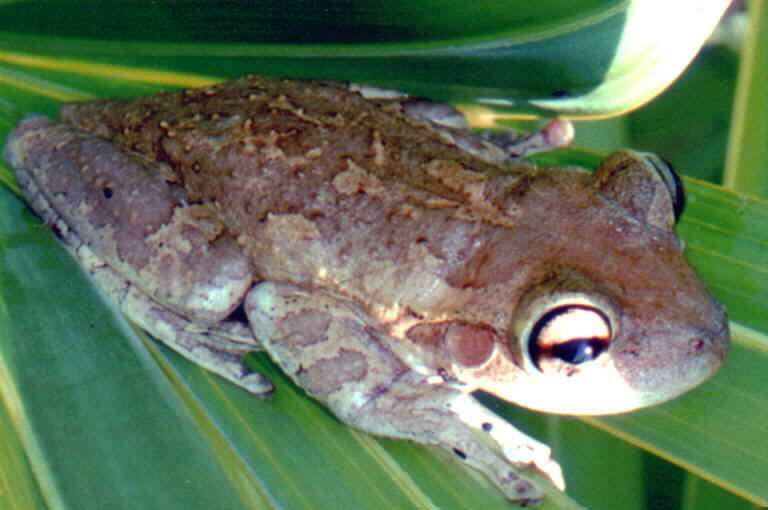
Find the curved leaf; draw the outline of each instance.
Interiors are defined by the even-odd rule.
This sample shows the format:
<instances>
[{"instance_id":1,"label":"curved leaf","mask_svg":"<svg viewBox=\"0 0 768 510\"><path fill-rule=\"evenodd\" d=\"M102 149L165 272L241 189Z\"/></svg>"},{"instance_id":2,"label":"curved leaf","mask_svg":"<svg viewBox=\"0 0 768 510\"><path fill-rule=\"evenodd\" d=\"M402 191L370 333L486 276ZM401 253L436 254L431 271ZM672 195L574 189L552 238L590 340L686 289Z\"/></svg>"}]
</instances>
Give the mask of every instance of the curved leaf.
<instances>
[{"instance_id":1,"label":"curved leaf","mask_svg":"<svg viewBox=\"0 0 768 510\"><path fill-rule=\"evenodd\" d=\"M175 68L227 77L251 73L302 78L346 79L377 84L450 102L476 102L521 112L588 117L615 115L640 106L668 86L690 62L726 8L729 0L666 2L662 0L569 2L562 0L537 6L522 0L439 5L434 1L413 2L406 0L367 3L364 9L356 2L295 2L287 15L285 3L267 3L254 10L250 2L232 2L223 7L210 4L211 10L183 10L185 3L168 5L152 2L134 6L125 22L124 3L81 1L64 3L40 2L35 10L28 4L0 5L0 35L4 40L0 61L23 65L35 59L37 69L53 69L35 57L54 56L83 69L80 59L131 69L137 61L157 69ZM71 33L73 25L61 21L88 16L88 28ZM131 38L133 22L151 36L138 41ZM19 24L31 28L32 37L18 30ZM99 38L95 46L88 37Z\"/></svg>"},{"instance_id":2,"label":"curved leaf","mask_svg":"<svg viewBox=\"0 0 768 510\"><path fill-rule=\"evenodd\" d=\"M255 367L275 380L278 389L273 399L256 400L136 333L99 298L52 237L12 194L0 189L0 378L2 445L0 504L3 508L73 507L121 507L332 508L344 507L465 508L508 506L495 489L475 474L417 445L369 438L342 425L290 383L263 356L252 359ZM532 100L550 97L552 91L573 90L577 102L594 91L622 92L606 79L620 33L632 8L630 2L560 2L556 15L535 9L514 9L515 2L503 2L475 22L468 22L470 11L437 8L441 15L472 28L466 31L431 22L433 3L387 2L393 12L376 12L377 3L355 20L381 19L386 27L412 27L379 42L374 33L351 44L335 26L320 47L297 39L295 25L276 24L284 37L254 29L274 21L268 8L243 17L237 2L215 9L215 19L181 11L161 13L162 3L136 3L149 14L142 22L152 40L133 40L134 28L116 33L108 23L92 22L93 3L48 1L0 5L0 84L0 140L24 112L54 113L60 101L103 95L128 96L151 92L162 86L192 86L247 72L317 78L345 78L401 88L433 97L463 101L481 97L512 98L528 112ZM759 482L768 477L768 461L760 449L759 423L766 423L767 331L768 284L765 269L767 204L716 187L689 181L690 206L680 227L692 259L736 321L733 358L715 379L687 397L655 409L600 421L597 426L673 460L759 504L768 498ZM555 447L573 494L587 494L592 486L610 507L643 507L646 496L641 484L651 458L632 447L567 418L542 417L490 401ZM348 8L353 2L298 2L289 22L324 26L335 11L318 15L325 7ZM550 163L593 166L597 155L582 151L561 151L541 156ZM574 505L551 490L545 508ZM610 501L611 494L599 489L603 481L621 489L621 501ZM100 2L106 22L114 18L108 9L125 3ZM596 103L585 107L590 116L610 111ZM86 20L90 23L60 23L64 14ZM13 186L9 171L0 167L0 180ZM232 31L227 12L244 21ZM247 44L232 42L245 33L254 34Z\"/></svg>"}]
</instances>

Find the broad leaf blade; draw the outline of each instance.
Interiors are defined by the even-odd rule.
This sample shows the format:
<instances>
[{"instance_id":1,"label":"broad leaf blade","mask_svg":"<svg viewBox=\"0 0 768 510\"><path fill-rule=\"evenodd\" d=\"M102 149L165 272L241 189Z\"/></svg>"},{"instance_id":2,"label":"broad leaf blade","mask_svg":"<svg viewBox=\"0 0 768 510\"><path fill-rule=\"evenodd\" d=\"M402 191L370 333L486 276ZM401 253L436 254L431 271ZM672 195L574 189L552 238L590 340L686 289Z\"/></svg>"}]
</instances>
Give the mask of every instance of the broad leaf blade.
<instances>
[{"instance_id":1,"label":"broad leaf blade","mask_svg":"<svg viewBox=\"0 0 768 510\"><path fill-rule=\"evenodd\" d=\"M99 2L99 11L106 13L103 23L93 22L73 35L61 21L61 17L93 16L93 2L48 3L42 12L16 4L0 7L0 34L4 35L5 62L26 62L38 55L55 55L61 58L84 58L103 64L133 66L137 59L154 69L174 69L226 76L254 73L303 78L347 79L377 84L446 101L459 102L481 102L501 109L588 117L614 115L638 107L664 89L690 62L728 5L728 0L665 2L661 0L626 1L550 2L539 8L524 0L485 1L486 9L469 3L438 7L434 1L413 2L398 0L384 3L339 2L333 7L317 2L297 2L293 16L286 16L283 3L267 3L256 11L250 2L234 2L202 13L207 25L187 13L174 16L163 3L147 2L133 19L144 31L150 27L151 38L134 42L123 21L119 30L111 29L110 3ZM7 20L18 20L33 28L31 37ZM686 18L684 37L678 28L680 18ZM350 26L339 27L340 20L353 20ZM227 20L239 20L234 30ZM89 42L88 36L100 41L97 46ZM238 43L232 42L233 34L239 34ZM164 28L151 30L157 22ZM347 11L355 16L338 16Z\"/></svg>"},{"instance_id":2,"label":"broad leaf blade","mask_svg":"<svg viewBox=\"0 0 768 510\"><path fill-rule=\"evenodd\" d=\"M246 508L243 497L232 485L206 440L190 425L189 410L179 401L158 368L135 341L113 342L113 338L137 338L126 330L126 322L103 303L75 264L18 200L3 189L2 238L0 269L0 330L4 404L10 415L47 505L62 508L87 508L95 502L113 502L115 507L130 508L131 502L152 494L161 506L174 502L189 508L211 508L223 503L228 508ZM215 496L204 487L208 483L222 488ZM151 465L154 469L136 469Z\"/></svg>"},{"instance_id":3,"label":"broad leaf blade","mask_svg":"<svg viewBox=\"0 0 768 510\"><path fill-rule=\"evenodd\" d=\"M563 10L563 17L525 19L503 34L473 32L465 38L445 32L443 41L394 38L384 45L309 46L200 43L196 36L185 36L185 19L162 18L162 30L152 32L153 41L127 41L125 37L104 40L66 38L60 33L46 32L34 21L35 9L22 25L0 7L0 30L7 28L0 45L0 138L23 112L38 111L53 114L59 101L94 95L130 96L158 89L204 84L215 78L252 72L313 78L340 78L379 83L438 98L465 101L494 94L521 105L560 90L572 90L586 94L606 84L606 57L614 53L628 2L583 3L584 12ZM276 380L279 392L273 401L256 401L165 350L138 341L130 336L110 338L142 353L146 347L155 357L143 377L154 381L161 367L160 387L172 389L188 421L182 426L199 434L195 441L206 445L230 484L224 488L215 483L197 489L217 494L219 490L259 507L265 496L274 505L311 501L317 507L337 508L347 489L329 490L340 479L344 487L358 485L354 474L360 471L359 492L349 495L349 501L361 501L356 494L371 492L370 506L382 507L381 493L365 484L382 482L392 502L462 508L505 504L495 489L475 480L453 463L436 460L419 446L389 441L376 442L351 432L298 392L263 359L257 365ZM744 202L740 196L713 186L711 195L700 189L681 226L693 259L734 318L756 331L743 345L763 374L768 373L762 353L766 332L762 310L767 309L765 271L764 202ZM768 407L761 378L720 385L721 378L741 368L738 354L719 376L696 392L705 392L706 400L693 399L706 409L728 401L728 414L721 416L714 451L744 451L755 438L751 427ZM634 461L620 457L613 440L589 439L589 449L604 452L592 477L579 477L581 467L568 461L587 458L584 436L567 433L559 450L572 491L579 493L581 484L595 484L626 468L641 474L645 456L627 453ZM613 431L685 465L696 466L685 451L700 438L693 433L678 447L663 434L665 421L641 415L641 425L610 425ZM737 456L721 455L728 462L694 469L758 502L765 494L728 481L743 468ZM111 434L102 432L97 441L107 449L103 455L138 480L164 463L132 464L130 458L112 454ZM6 364L16 359L7 355L27 336L11 332L7 306L0 323L0 351ZM534 418L515 412L515 420L544 422L538 435L557 445L559 428L568 429L569 419ZM35 508L34 487L58 484L56 476L17 481L31 494L27 500ZM618 487L638 491L635 499L625 498L615 504L642 504L641 479L633 477ZM156 494L147 492L129 501L117 498L112 506L135 504L154 507ZM594 164L589 154L555 155L552 163ZM756 398L749 407L728 388L745 388ZM752 458L757 481L768 465L768 458ZM8 464L0 463L3 472L24 473L23 461ZM69 361L76 368L89 353L102 360L100 352L81 351ZM70 309L72 325L91 311L78 306ZM99 461L82 458L71 466L76 473ZM347 455L353 457L345 467L322 473ZM226 33L217 22L204 17L214 35ZM674 421L687 420L688 407L674 411ZM0 286L2 305L17 295ZM0 199L4 218L6 204L19 204L4 193ZM610 111L599 104L586 107L592 114ZM52 346L61 340L59 329L50 329ZM10 399L3 393L4 404L16 407L23 399ZM63 283L49 290L53 295L75 284ZM111 377L111 369L82 384ZM0 168L0 180L13 183L8 172ZM2 230L0 240L3 244L14 232ZM88 335L89 327L72 334L79 339ZM559 508L559 500L549 497L547 506ZM14 379L24 367L6 370ZM85 3L62 3L75 11ZM15 6L41 8L40 1ZM26 451L32 465L41 458ZM280 418L260 420L249 413ZM455 53L437 50L453 44ZM648 428L655 430L650 439L642 435ZM14 425L14 431L28 431L23 425ZM710 202L723 204L707 212ZM17 252L20 257L31 257L30 252ZM123 387L108 383L117 393ZM599 450L598 441L611 445Z\"/></svg>"}]
</instances>

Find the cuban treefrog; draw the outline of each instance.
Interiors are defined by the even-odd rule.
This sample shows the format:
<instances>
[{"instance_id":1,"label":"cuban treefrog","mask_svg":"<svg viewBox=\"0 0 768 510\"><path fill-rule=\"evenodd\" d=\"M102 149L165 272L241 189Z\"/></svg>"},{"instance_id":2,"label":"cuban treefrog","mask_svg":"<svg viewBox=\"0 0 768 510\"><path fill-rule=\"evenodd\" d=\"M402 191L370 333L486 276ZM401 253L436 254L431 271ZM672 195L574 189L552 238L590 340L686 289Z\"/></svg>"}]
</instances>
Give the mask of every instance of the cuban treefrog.
<instances>
[{"instance_id":1,"label":"cuban treefrog","mask_svg":"<svg viewBox=\"0 0 768 510\"><path fill-rule=\"evenodd\" d=\"M137 324L193 361L260 396L270 393L270 381L246 369L241 358L247 351L264 350L294 381L348 424L374 434L440 445L487 475L514 502L540 502L541 490L516 472L517 467L534 466L563 488L562 476L547 447L532 440L479 404L470 394L479 388L519 405L546 412L570 414L616 414L665 401L696 386L713 373L725 359L729 344L725 313L686 261L673 230L684 200L679 179L658 157L629 151L611 154L593 174L573 168L535 168L513 157L516 150L558 137L557 126L532 141L470 134L457 110L383 90L332 82L307 82L250 77L214 86L127 100L108 100L62 106L59 122L39 115L28 116L10 136L4 150L31 204L57 231L98 283Z\"/></svg>"}]
</instances>

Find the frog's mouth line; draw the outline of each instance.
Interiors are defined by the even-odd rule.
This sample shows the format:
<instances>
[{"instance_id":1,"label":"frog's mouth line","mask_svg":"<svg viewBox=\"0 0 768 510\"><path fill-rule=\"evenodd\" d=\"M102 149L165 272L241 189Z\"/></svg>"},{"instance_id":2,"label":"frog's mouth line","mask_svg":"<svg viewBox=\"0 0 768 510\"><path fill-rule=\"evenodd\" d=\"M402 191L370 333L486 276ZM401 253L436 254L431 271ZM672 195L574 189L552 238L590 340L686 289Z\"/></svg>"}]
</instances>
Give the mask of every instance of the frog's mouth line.
<instances>
[{"instance_id":1,"label":"frog's mouth line","mask_svg":"<svg viewBox=\"0 0 768 510\"><path fill-rule=\"evenodd\" d=\"M543 374L539 372L527 371L510 380L499 380L487 385L483 385L483 389L504 400L535 411L554 414L595 416L620 414L655 405L671 400L697 387L709 378L722 365L723 353L718 347L725 344L720 340L727 337L727 328L723 328L722 335L710 340L716 347L705 350L693 363L681 368L676 377L674 373L662 381L654 381L653 387L641 388L625 377L617 367L613 359L605 359L589 370L583 370L568 376L561 374Z\"/></svg>"}]
</instances>

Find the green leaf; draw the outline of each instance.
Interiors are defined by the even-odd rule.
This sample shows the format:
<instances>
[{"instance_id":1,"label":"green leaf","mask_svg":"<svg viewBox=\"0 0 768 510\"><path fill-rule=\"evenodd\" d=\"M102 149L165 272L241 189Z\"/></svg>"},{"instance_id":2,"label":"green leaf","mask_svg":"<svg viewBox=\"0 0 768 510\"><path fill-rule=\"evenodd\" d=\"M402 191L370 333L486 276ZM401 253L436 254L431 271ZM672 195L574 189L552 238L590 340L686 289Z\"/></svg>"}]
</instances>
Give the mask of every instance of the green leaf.
<instances>
[{"instance_id":1,"label":"green leaf","mask_svg":"<svg viewBox=\"0 0 768 510\"><path fill-rule=\"evenodd\" d=\"M101 299L51 235L13 194L2 188L0 195L0 432L0 508L340 508L504 508L510 506L490 484L440 452L403 442L373 439L344 426L292 384L263 356L253 356L253 366L274 380L277 390L272 399L257 399L207 373L135 331ZM538 7L529 2L484 0L472 5L430 2L295 2L275 4L176 2L64 2L52 1L0 4L0 140L26 111L54 114L59 102L105 95L124 97L249 73L366 81L472 105L471 111L499 117L490 104L526 113L548 107L600 116L634 107L676 73L634 72L670 43L662 16L635 18L640 1L554 1ZM768 459L760 425L766 423L768 352L766 253L767 203L688 179L689 205L680 228L692 260L730 311L736 345L729 363L714 379L687 396L666 405L620 417L584 421L537 415L489 399L490 406L554 447L569 482L569 493L593 508L674 507L711 499L728 508L747 508L747 501L765 505ZM544 162L593 166L598 156L588 151L560 151L542 156ZM567 508L575 505L550 487L545 508ZM686 468L682 472L634 447L635 443ZM701 480L693 472L742 496L741 500ZM11 173L0 167L0 179L14 189ZM640 19L646 29L620 35ZM683 52L674 52L679 71L684 65ZM552 91L567 91L571 96L552 99ZM670 2L645 2L665 11ZM666 43L643 38L658 33ZM690 10L702 3L679 2ZM633 91L625 77L635 77Z\"/></svg>"},{"instance_id":2,"label":"green leaf","mask_svg":"<svg viewBox=\"0 0 768 510\"><path fill-rule=\"evenodd\" d=\"M472 102L515 111L589 117L613 115L638 107L670 84L693 58L727 6L729 0L627 1L610 0L574 2L559 0L536 6L525 0L513 0L447 4L433 1L390 0L365 3L340 1L329 4L303 1L266 3L255 10L250 2L232 2L195 9L200 3L188 0L171 4L144 1L126 9L125 2L40 2L35 10L24 4L0 6L0 33L5 51L0 62L34 68L55 75L61 68L103 78L107 71L155 80L134 66L202 72L222 77L253 72L290 77L346 79L377 84L450 102ZM77 19L88 19L87 28L78 27ZM152 35L135 41L135 33ZM169 75L165 83L181 84ZM61 78L68 82L80 77Z\"/></svg>"},{"instance_id":3,"label":"green leaf","mask_svg":"<svg viewBox=\"0 0 768 510\"><path fill-rule=\"evenodd\" d=\"M741 67L731 135L729 139L730 144L727 158L724 183L745 193L765 199L768 198L768 126L768 74L765 70L768 66L768 4L764 1L754 1L750 3L751 22L741 55L746 64Z\"/></svg>"},{"instance_id":4,"label":"green leaf","mask_svg":"<svg viewBox=\"0 0 768 510\"><path fill-rule=\"evenodd\" d=\"M243 497L228 481L228 475L207 440L195 428L191 410L174 394L171 386L123 320L97 296L74 261L67 256L48 232L43 231L20 203L4 191L2 225L0 334L2 341L3 402L10 412L11 423L21 442L47 506L85 508L93 501L108 501L107 494L124 503L147 494L155 494L157 503L211 508L220 503L228 508L244 508ZM215 495L205 486L212 484L223 488ZM144 464L156 469L135 470ZM84 478L99 484L83 482ZM15 490L8 494L15 499Z\"/></svg>"}]
</instances>

